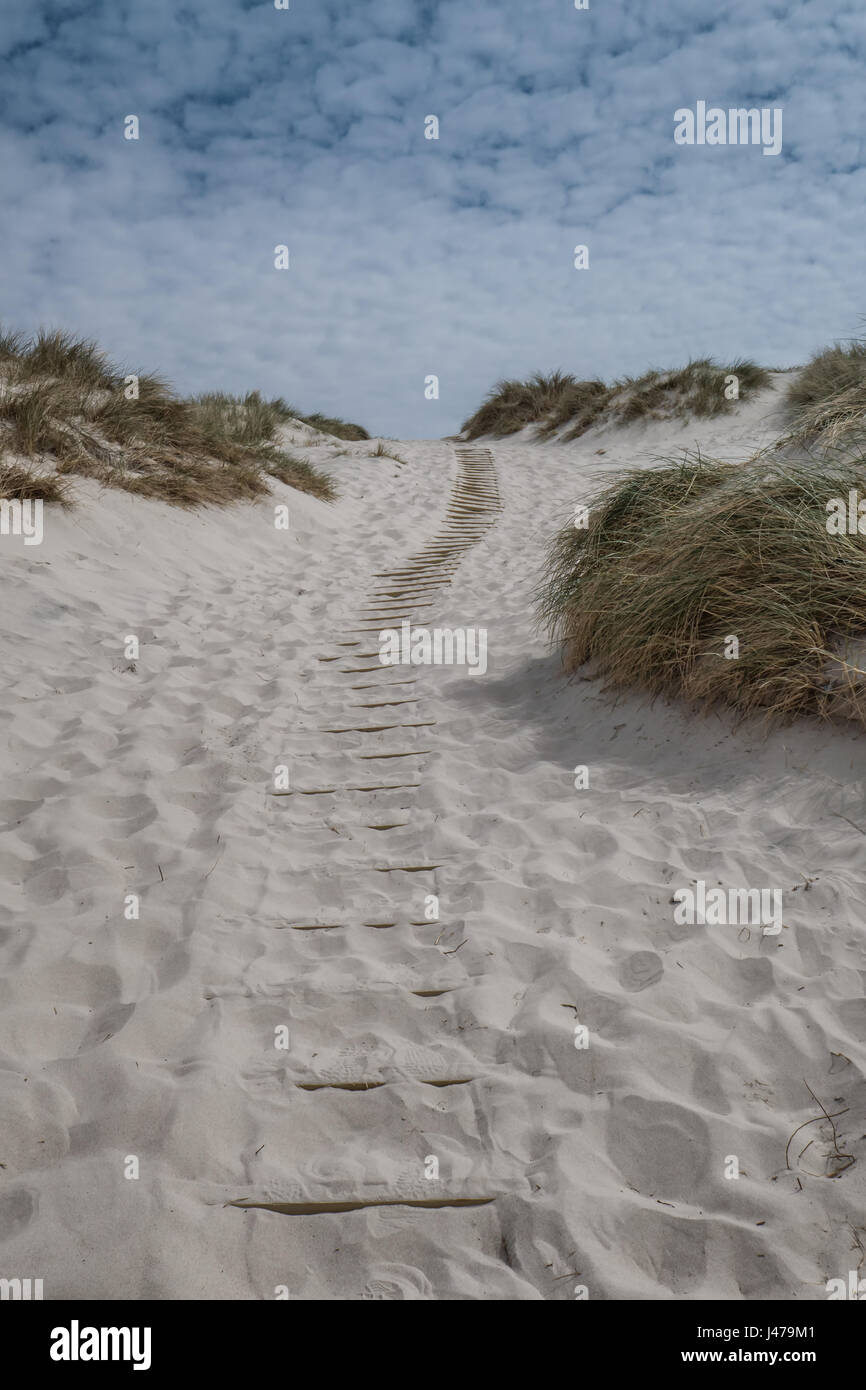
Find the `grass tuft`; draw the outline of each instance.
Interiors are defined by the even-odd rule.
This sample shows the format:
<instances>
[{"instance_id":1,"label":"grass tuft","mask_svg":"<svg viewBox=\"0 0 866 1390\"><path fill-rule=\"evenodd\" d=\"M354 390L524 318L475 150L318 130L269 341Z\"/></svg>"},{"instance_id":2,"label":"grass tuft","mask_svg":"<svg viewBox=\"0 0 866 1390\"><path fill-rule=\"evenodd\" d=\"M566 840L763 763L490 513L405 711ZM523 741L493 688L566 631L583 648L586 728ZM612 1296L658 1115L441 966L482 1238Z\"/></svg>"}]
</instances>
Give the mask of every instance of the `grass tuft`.
<instances>
[{"instance_id":1,"label":"grass tuft","mask_svg":"<svg viewBox=\"0 0 866 1390\"><path fill-rule=\"evenodd\" d=\"M92 341L78 338L64 331L40 329L32 341L23 345L17 355L17 374L20 380L32 380L36 378L62 378L97 388L114 389L120 378L110 367L104 355Z\"/></svg>"},{"instance_id":2,"label":"grass tuft","mask_svg":"<svg viewBox=\"0 0 866 1390\"><path fill-rule=\"evenodd\" d=\"M273 477L327 501L335 496L331 480L313 466L282 451L277 431L291 419L303 419L281 398L266 400L256 390L241 397L219 392L182 400L157 374L137 374L136 384L110 364L94 343L58 330L41 330L30 343L15 333L0 333L0 466L8 452L52 463L58 477L75 474L97 479L101 484L185 507L220 505L262 497L270 491L268 479ZM65 485L57 481L58 496L66 497Z\"/></svg>"},{"instance_id":3,"label":"grass tuft","mask_svg":"<svg viewBox=\"0 0 866 1390\"><path fill-rule=\"evenodd\" d=\"M317 413L310 415L304 415L296 414L295 418L319 431L344 440L353 441L369 440L370 435L364 428L356 424L344 421L338 418L328 417Z\"/></svg>"},{"instance_id":4,"label":"grass tuft","mask_svg":"<svg viewBox=\"0 0 866 1390\"><path fill-rule=\"evenodd\" d=\"M308 463L278 448L268 446L259 452L259 456L262 460L261 466L266 473L284 483L307 492L326 501L334 500L336 493L331 479Z\"/></svg>"},{"instance_id":5,"label":"grass tuft","mask_svg":"<svg viewBox=\"0 0 866 1390\"><path fill-rule=\"evenodd\" d=\"M369 457L374 457L376 458L385 457L397 462L402 465L406 466L406 460L400 456L386 448L384 441L380 439L377 443L376 449L370 452Z\"/></svg>"},{"instance_id":6,"label":"grass tuft","mask_svg":"<svg viewBox=\"0 0 866 1390\"><path fill-rule=\"evenodd\" d=\"M866 443L866 340L853 340L848 345L836 344L815 354L790 384L785 399L791 431L790 440L805 446L829 450L844 447L862 448Z\"/></svg>"},{"instance_id":7,"label":"grass tuft","mask_svg":"<svg viewBox=\"0 0 866 1390\"><path fill-rule=\"evenodd\" d=\"M739 359L726 367L704 357L672 371L651 370L639 377L625 377L609 386L599 379L581 381L560 370L547 375L536 373L526 381L507 380L497 383L479 409L462 425L462 432L469 441L487 435L504 437L535 423L538 438L547 438L561 431L564 442L578 437L595 424L626 424L637 420L716 416L732 409L736 403L726 395L727 378L736 375L740 401L770 384L770 372L747 359Z\"/></svg>"},{"instance_id":8,"label":"grass tuft","mask_svg":"<svg viewBox=\"0 0 866 1390\"><path fill-rule=\"evenodd\" d=\"M272 440L278 428L293 417L292 411L280 397L269 401L263 399L258 391L252 391L242 398L221 392L203 394L194 398L192 404L197 424L204 434L218 441L227 440L241 446L254 446L265 440Z\"/></svg>"},{"instance_id":9,"label":"grass tuft","mask_svg":"<svg viewBox=\"0 0 866 1390\"><path fill-rule=\"evenodd\" d=\"M827 534L828 501L847 498L851 489L866 498L866 456L849 461L770 462L761 454L746 464L730 464L689 455L659 468L632 470L598 494L584 529L564 528L551 547L540 605L541 619L561 646L567 670L587 663L613 687L636 687L655 695L678 696L706 707L724 703L745 715L761 711L767 719L785 722L807 714L828 715L839 711L840 683L851 706L844 711L866 724L866 701L855 688L860 680L857 664L843 657L848 645L866 633L866 537ZM725 658L731 637L739 641L739 657Z\"/></svg>"},{"instance_id":10,"label":"grass tuft","mask_svg":"<svg viewBox=\"0 0 866 1390\"><path fill-rule=\"evenodd\" d=\"M67 486L55 475L41 475L26 467L11 463L0 462L0 500L41 500L46 503L55 503L65 507L70 505Z\"/></svg>"},{"instance_id":11,"label":"grass tuft","mask_svg":"<svg viewBox=\"0 0 866 1390\"><path fill-rule=\"evenodd\" d=\"M504 379L495 384L478 410L461 426L461 432L470 440L486 435L502 437L518 432L530 424L542 422L547 416L558 409L574 387L582 385L571 375L557 370L549 374L535 373L526 381Z\"/></svg>"}]
</instances>

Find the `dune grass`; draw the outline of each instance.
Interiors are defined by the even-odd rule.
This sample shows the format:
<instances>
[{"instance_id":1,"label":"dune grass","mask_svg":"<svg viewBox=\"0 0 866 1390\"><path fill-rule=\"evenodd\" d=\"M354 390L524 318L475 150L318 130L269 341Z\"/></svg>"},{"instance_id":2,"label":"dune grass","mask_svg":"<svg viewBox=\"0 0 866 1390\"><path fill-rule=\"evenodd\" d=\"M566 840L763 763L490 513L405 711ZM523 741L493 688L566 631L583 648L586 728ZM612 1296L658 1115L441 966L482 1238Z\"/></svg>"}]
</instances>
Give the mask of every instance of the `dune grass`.
<instances>
[{"instance_id":1,"label":"dune grass","mask_svg":"<svg viewBox=\"0 0 866 1390\"><path fill-rule=\"evenodd\" d=\"M192 398L190 402L198 426L206 436L220 440L225 438L238 445L254 445L264 440L271 440L279 427L298 415L282 398L264 399L257 390L241 397L222 392L205 393Z\"/></svg>"},{"instance_id":2,"label":"dune grass","mask_svg":"<svg viewBox=\"0 0 866 1390\"><path fill-rule=\"evenodd\" d=\"M580 384L570 374L556 371L549 374L535 373L526 381L510 379L500 380L491 390L480 407L461 427L461 433L471 440L486 435L501 437L517 432L529 424L538 423L559 406L570 390Z\"/></svg>"},{"instance_id":3,"label":"dune grass","mask_svg":"<svg viewBox=\"0 0 866 1390\"><path fill-rule=\"evenodd\" d=\"M599 379L579 381L572 379L562 389L552 408L539 419L537 433L539 438L546 439L568 427L567 439L576 438L587 430L600 419L610 404L612 397L612 389Z\"/></svg>"},{"instance_id":4,"label":"dune grass","mask_svg":"<svg viewBox=\"0 0 866 1390\"><path fill-rule=\"evenodd\" d=\"M378 458L382 457L390 459L400 464L405 466L406 460L400 456L386 448L384 442L381 438L377 443L375 450L370 451L368 456Z\"/></svg>"},{"instance_id":5,"label":"dune grass","mask_svg":"<svg viewBox=\"0 0 866 1390\"><path fill-rule=\"evenodd\" d=\"M77 474L97 479L101 484L185 507L221 505L268 495L270 477L329 501L335 494L328 475L280 448L278 430L289 421L304 418L281 399L266 400L255 390L241 397L218 392L182 400L160 376L140 372L130 384L130 374L111 365L95 344L60 331L42 330L29 342L16 333L0 333L0 463L9 468L9 454L37 461L36 478ZM308 424L325 418L307 417Z\"/></svg>"},{"instance_id":6,"label":"dune grass","mask_svg":"<svg viewBox=\"0 0 866 1390\"><path fill-rule=\"evenodd\" d=\"M16 335L11 335L11 341L15 342L18 350L9 354L16 361L16 376L19 381L49 378L62 378L68 383L83 387L112 389L118 377L94 341L76 338L65 331L40 329L32 340L26 341Z\"/></svg>"},{"instance_id":7,"label":"dune grass","mask_svg":"<svg viewBox=\"0 0 866 1390\"><path fill-rule=\"evenodd\" d=\"M793 442L823 450L862 448L866 442L866 340L854 339L846 345L837 343L815 354L790 384L785 400Z\"/></svg>"},{"instance_id":8,"label":"dune grass","mask_svg":"<svg viewBox=\"0 0 866 1390\"><path fill-rule=\"evenodd\" d=\"M601 379L581 380L559 370L549 374L536 373L526 381L504 380L496 384L480 407L460 428L469 441L487 435L506 437L534 423L537 437L547 438L562 431L563 442L578 437L596 423L626 424L636 420L716 416L732 409L737 401L726 396L726 378L737 376L739 400L744 400L770 383L770 373L750 360L740 359L724 367L709 358L691 360L683 368L667 371L651 370L638 377L625 377L607 386Z\"/></svg>"},{"instance_id":9,"label":"dune grass","mask_svg":"<svg viewBox=\"0 0 866 1390\"><path fill-rule=\"evenodd\" d=\"M70 505L68 485L55 475L41 475L28 468L15 464L0 462L0 500L41 500L46 503L53 503L66 507Z\"/></svg>"},{"instance_id":10,"label":"dune grass","mask_svg":"<svg viewBox=\"0 0 866 1390\"><path fill-rule=\"evenodd\" d=\"M866 538L827 534L827 503L854 490L866 499L866 460L770 463L763 455L741 465L688 456L655 469L630 471L598 493L585 528L567 527L552 544L540 604L541 619L561 646L567 670L587 663L613 687L636 687L656 695L679 696L705 707L724 703L745 715L761 711L767 719L785 722L807 714L829 714L838 709L838 686L826 674L848 642L866 633ZM860 674L841 661L842 683L851 691ZM866 724L866 703L855 701L854 716ZM739 656L726 658L732 636L738 640Z\"/></svg>"},{"instance_id":11,"label":"dune grass","mask_svg":"<svg viewBox=\"0 0 866 1390\"><path fill-rule=\"evenodd\" d=\"M348 441L361 441L370 439L370 434L361 426L338 418L328 417L318 413L310 415L297 414L295 418L323 433Z\"/></svg>"}]
</instances>

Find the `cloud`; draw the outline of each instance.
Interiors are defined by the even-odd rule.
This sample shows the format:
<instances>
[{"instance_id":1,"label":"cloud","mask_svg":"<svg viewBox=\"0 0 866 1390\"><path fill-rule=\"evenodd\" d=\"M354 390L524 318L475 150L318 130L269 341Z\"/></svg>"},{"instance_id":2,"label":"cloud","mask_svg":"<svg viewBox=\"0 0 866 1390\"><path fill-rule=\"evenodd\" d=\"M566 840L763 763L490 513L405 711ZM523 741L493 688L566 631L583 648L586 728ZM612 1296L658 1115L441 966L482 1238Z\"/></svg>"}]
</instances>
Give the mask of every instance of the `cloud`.
<instances>
[{"instance_id":1,"label":"cloud","mask_svg":"<svg viewBox=\"0 0 866 1390\"><path fill-rule=\"evenodd\" d=\"M556 367L607 377L704 353L792 363L833 337L857 331L866 291L862 253L864 19L857 3L838 3L831 19L819 0L791 7L769 0L731 0L723 14L697 14L691 0L631 9L592 2L586 13L557 0L473 4L372 0L363 5L293 0L289 10L229 0L194 8L165 0L57 4L38 0L5 22L0 227L5 259L4 321L25 330L46 322L96 337L116 359L163 373L184 390L259 388L395 436L453 432L497 377ZM777 160L752 147L677 147L672 112L700 99L716 106L782 106L785 144ZM274 270L274 246L290 246L291 270ZM590 270L573 269L573 247L590 246ZM441 400L424 400L424 377L440 376ZM127 114L140 118L140 140L122 139ZM440 121L440 140L424 139L424 119Z\"/></svg>"}]
</instances>

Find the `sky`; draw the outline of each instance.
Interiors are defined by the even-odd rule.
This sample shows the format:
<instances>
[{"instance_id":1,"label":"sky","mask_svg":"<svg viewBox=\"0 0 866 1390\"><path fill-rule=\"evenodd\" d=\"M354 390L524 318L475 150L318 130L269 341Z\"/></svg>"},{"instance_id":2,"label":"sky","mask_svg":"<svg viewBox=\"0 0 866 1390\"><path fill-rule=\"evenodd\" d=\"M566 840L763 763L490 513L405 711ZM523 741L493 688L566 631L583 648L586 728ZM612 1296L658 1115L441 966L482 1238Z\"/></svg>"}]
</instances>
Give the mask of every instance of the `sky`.
<instances>
[{"instance_id":1,"label":"sky","mask_svg":"<svg viewBox=\"0 0 866 1390\"><path fill-rule=\"evenodd\" d=\"M828 342L858 334L866 317L865 12L863 0L591 1L584 11L568 0L291 0L287 9L258 0L0 0L0 265L0 319L6 328L60 327L97 341L120 366L158 372L185 394L214 389L282 396L298 408L359 421L375 436L435 438L454 432L498 379L557 369L604 379L682 364L692 356L751 357L768 366L794 365ZM676 144L674 112L701 102L713 107L781 108L784 140L776 157L753 145ZM275 268L277 246L288 246L289 269ZM123 137L129 115L138 117L138 140ZM588 247L588 268L574 268L577 245ZM425 139L428 116L437 117L439 139Z\"/></svg>"}]
</instances>

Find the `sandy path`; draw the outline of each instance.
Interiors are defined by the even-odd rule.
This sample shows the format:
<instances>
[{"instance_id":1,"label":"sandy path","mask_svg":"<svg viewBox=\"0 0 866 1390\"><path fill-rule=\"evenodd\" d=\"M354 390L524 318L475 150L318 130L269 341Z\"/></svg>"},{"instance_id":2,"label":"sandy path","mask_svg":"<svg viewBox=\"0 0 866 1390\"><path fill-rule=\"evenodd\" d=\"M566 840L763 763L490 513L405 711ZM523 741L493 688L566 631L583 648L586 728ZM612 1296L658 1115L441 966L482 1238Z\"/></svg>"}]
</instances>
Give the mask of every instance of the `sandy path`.
<instances>
[{"instance_id":1,"label":"sandy path","mask_svg":"<svg viewBox=\"0 0 866 1390\"><path fill-rule=\"evenodd\" d=\"M0 991L0 1273L45 1279L46 1297L291 1298L572 1298L578 1284L593 1298L825 1298L824 1281L858 1267L863 1230L866 1037L863 956L863 754L859 735L803 725L771 736L629 697L612 704L590 680L565 683L533 622L532 598L545 543L598 473L690 443L725 457L743 456L773 430L767 400L719 423L629 430L544 448L517 439L460 451L445 442L396 444L404 463L332 451L342 499L334 508L290 493L291 533L276 533L267 504L193 516L84 487L81 507L51 525L39 550L0 552L4 566ZM782 935L674 925L671 891L697 879L784 890ZM405 616L428 626L487 627L489 671L379 665L377 632ZM837 1177L827 1124L790 1134L819 1113L805 1083L835 1112L842 1149L860 1160ZM123 660L123 636L140 634L140 660ZM589 766L590 788L575 790L575 765ZM140 918L123 917L128 893L140 896ZM589 1047L575 1048L575 1023L589 1028ZM439 897L439 921L424 916L428 894ZM724 1177L733 1154L742 1177Z\"/></svg>"}]
</instances>

